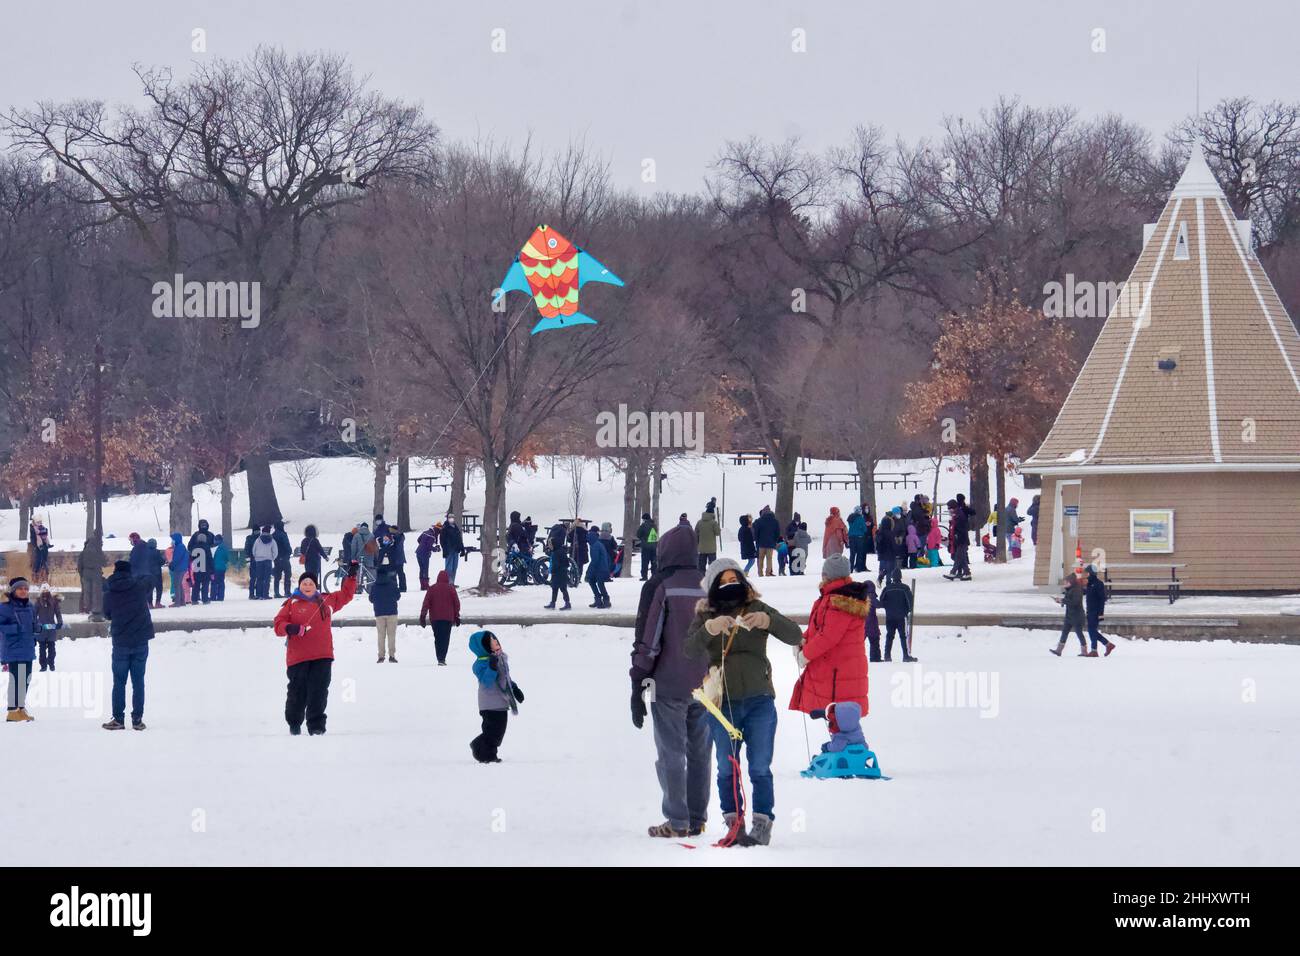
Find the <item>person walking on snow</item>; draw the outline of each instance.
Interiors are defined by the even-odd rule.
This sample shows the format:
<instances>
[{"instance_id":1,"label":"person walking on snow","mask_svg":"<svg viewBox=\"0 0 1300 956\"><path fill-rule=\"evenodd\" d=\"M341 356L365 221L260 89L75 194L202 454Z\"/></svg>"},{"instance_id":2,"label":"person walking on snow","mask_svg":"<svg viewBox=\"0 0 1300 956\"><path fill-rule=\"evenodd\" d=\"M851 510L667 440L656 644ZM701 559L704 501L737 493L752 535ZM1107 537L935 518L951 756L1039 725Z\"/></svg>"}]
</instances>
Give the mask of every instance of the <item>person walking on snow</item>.
<instances>
[{"instance_id":1,"label":"person walking on snow","mask_svg":"<svg viewBox=\"0 0 1300 956\"><path fill-rule=\"evenodd\" d=\"M586 571L586 577L595 599L590 607L599 609L609 608L611 604L606 584L609 580L612 565L608 551L601 542L600 535L596 528L589 528L587 534L587 540L590 562Z\"/></svg>"},{"instance_id":2,"label":"person walking on snow","mask_svg":"<svg viewBox=\"0 0 1300 956\"><path fill-rule=\"evenodd\" d=\"M732 741L726 728L715 717L710 717L718 764L717 786L724 817L733 843L766 845L770 842L774 813L774 788L771 770L777 719L767 642L769 636L791 646L798 646L804 637L798 626L758 597L735 560L724 558L711 562L700 585L706 596L697 603L695 616L689 628L684 646L687 656L704 658L720 671L722 692L719 707L725 718L744 736L741 742ZM746 836L741 829L746 808L738 802L740 749L746 752L752 792L752 831Z\"/></svg>"},{"instance_id":3,"label":"person walking on snow","mask_svg":"<svg viewBox=\"0 0 1300 956\"><path fill-rule=\"evenodd\" d=\"M556 609L556 597L562 593L565 601L561 610L571 610L571 604L568 588L570 561L567 543L567 532L562 522L557 522L549 531L545 546L550 558L550 571L551 599L544 609Z\"/></svg>"},{"instance_id":4,"label":"person walking on snow","mask_svg":"<svg viewBox=\"0 0 1300 956\"><path fill-rule=\"evenodd\" d=\"M711 732L707 711L691 694L704 680L708 664L686 655L685 644L698 601L706 595L700 585L697 548L693 528L679 525L667 531L660 541L658 567L642 587L636 618L630 672L632 691L631 711L633 726L642 729L647 712L645 690L653 688L649 707L657 756L656 771L661 791L664 822L647 828L650 837L675 838L698 835L704 830L707 817L711 768Z\"/></svg>"},{"instance_id":5,"label":"person walking on snow","mask_svg":"<svg viewBox=\"0 0 1300 956\"><path fill-rule=\"evenodd\" d=\"M126 685L129 678L132 692L131 723L133 730L142 731L146 729L143 720L145 697L145 678L150 642L155 635L149 605L150 584L131 575L129 562L119 561L114 564L114 572L104 582L104 615L109 620L112 645L111 664L113 683L111 695L112 718L101 726L108 731L125 729L126 709Z\"/></svg>"},{"instance_id":6,"label":"person walking on snow","mask_svg":"<svg viewBox=\"0 0 1300 956\"><path fill-rule=\"evenodd\" d=\"M916 658L912 656L908 632L908 617L913 613L913 602L911 589L902 583L901 571L895 569L891 572L889 582L880 594L880 604L884 607L886 615L886 633L884 661L889 663L892 658L892 648L895 635L897 634L902 652L904 662L917 662Z\"/></svg>"},{"instance_id":7,"label":"person walking on snow","mask_svg":"<svg viewBox=\"0 0 1300 956\"><path fill-rule=\"evenodd\" d=\"M320 542L316 526L309 523L304 529L304 535L299 547L299 558L305 572L310 573L319 581L325 556L323 547Z\"/></svg>"},{"instance_id":8,"label":"person walking on snow","mask_svg":"<svg viewBox=\"0 0 1300 956\"><path fill-rule=\"evenodd\" d=\"M254 586L254 599L261 600L270 599L270 584L274 563L278 555L278 546L275 541L269 525L264 525L252 546L252 571Z\"/></svg>"},{"instance_id":9,"label":"person walking on snow","mask_svg":"<svg viewBox=\"0 0 1300 956\"><path fill-rule=\"evenodd\" d=\"M860 706L862 714L868 711L868 662L863 636L867 616L875 612L869 598L870 582L856 583L851 576L851 563L844 555L835 555L824 561L819 596L809 613L809 622L795 657L802 670L790 698L789 709L811 714L837 703L852 702Z\"/></svg>"},{"instance_id":10,"label":"person walking on snow","mask_svg":"<svg viewBox=\"0 0 1300 956\"><path fill-rule=\"evenodd\" d=\"M426 590L421 608L419 622L422 628L431 624L434 632L436 657L439 666L445 666L452 628L460 624L460 604L458 594L446 570L439 572L435 583Z\"/></svg>"},{"instance_id":11,"label":"person walking on snow","mask_svg":"<svg viewBox=\"0 0 1300 956\"><path fill-rule=\"evenodd\" d=\"M753 524L753 535L758 554L758 564L759 576L773 576L773 558L781 539L780 524L770 507L766 505L760 509L759 517Z\"/></svg>"},{"instance_id":12,"label":"person walking on snow","mask_svg":"<svg viewBox=\"0 0 1300 956\"><path fill-rule=\"evenodd\" d=\"M653 574L657 566L657 548L659 535L651 515L647 512L642 514L642 520L636 532L636 537L641 549L641 557L640 580L645 581L649 575Z\"/></svg>"},{"instance_id":13,"label":"person walking on snow","mask_svg":"<svg viewBox=\"0 0 1300 956\"><path fill-rule=\"evenodd\" d=\"M61 611L61 598L46 584L41 584L39 596L35 602L36 616L36 634L38 643L40 671L55 671L56 645L59 630L63 629L64 623Z\"/></svg>"},{"instance_id":14,"label":"person walking on snow","mask_svg":"<svg viewBox=\"0 0 1300 956\"><path fill-rule=\"evenodd\" d=\"M378 574L369 591L369 598L374 609L378 646L378 663L384 663L386 649L388 662L396 663L396 637L398 622L399 583L395 573L388 569L381 569Z\"/></svg>"},{"instance_id":15,"label":"person walking on snow","mask_svg":"<svg viewBox=\"0 0 1300 956\"><path fill-rule=\"evenodd\" d=\"M429 564L432 553L438 548L440 527L435 523L417 537L416 557L419 573L420 587L422 591L427 590L429 586Z\"/></svg>"},{"instance_id":16,"label":"person walking on snow","mask_svg":"<svg viewBox=\"0 0 1300 956\"><path fill-rule=\"evenodd\" d=\"M463 535L453 515L448 515L443 524L440 532L439 541L443 553L444 569L447 573L450 582L454 585L459 562L464 550Z\"/></svg>"},{"instance_id":17,"label":"person walking on snow","mask_svg":"<svg viewBox=\"0 0 1300 956\"><path fill-rule=\"evenodd\" d=\"M5 601L0 604L0 661L8 672L7 681L7 722L28 722L35 719L26 711L26 698L32 675L32 665L36 658L36 613L29 600L30 584L26 578L19 576L9 582L5 591Z\"/></svg>"},{"instance_id":18,"label":"person walking on snow","mask_svg":"<svg viewBox=\"0 0 1300 956\"><path fill-rule=\"evenodd\" d=\"M510 713L518 714L518 705L524 702L524 694L511 677L508 655L504 651L495 635L489 631L478 631L470 637L469 645L476 658L471 668L478 682L478 707L482 721L481 732L470 744L472 754L479 763L500 763L499 748L504 738Z\"/></svg>"},{"instance_id":19,"label":"person walking on snow","mask_svg":"<svg viewBox=\"0 0 1300 956\"><path fill-rule=\"evenodd\" d=\"M1106 645L1105 656L1109 656L1115 648L1115 644L1103 636L1099 629L1099 623L1103 616L1106 599L1105 582L1097 575L1095 566L1091 564L1087 565L1088 576L1085 591L1085 602L1086 618L1090 644L1089 657L1098 657L1097 643Z\"/></svg>"},{"instance_id":20,"label":"person walking on snow","mask_svg":"<svg viewBox=\"0 0 1300 956\"><path fill-rule=\"evenodd\" d=\"M1067 576L1064 591L1056 601L1063 606L1065 613L1061 635L1057 647L1049 649L1051 653L1060 658L1065 647L1068 633L1072 630L1077 634L1080 647L1080 656L1089 657L1083 632L1084 618L1084 594L1082 583L1074 572Z\"/></svg>"},{"instance_id":21,"label":"person walking on snow","mask_svg":"<svg viewBox=\"0 0 1300 956\"><path fill-rule=\"evenodd\" d=\"M359 563L353 561L349 565L341 590L331 594L322 594L314 577L306 573L299 576L297 588L282 605L273 621L274 633L286 639L286 663L288 682L285 710L285 718L292 735L299 735L305 719L310 736L326 733L327 716L326 711L334 657L331 616L351 601L356 592Z\"/></svg>"},{"instance_id":22,"label":"person walking on snow","mask_svg":"<svg viewBox=\"0 0 1300 956\"><path fill-rule=\"evenodd\" d=\"M291 567L292 547L283 520L279 520L274 523L273 539L276 546L276 554L273 560L272 571L274 586L274 598L289 597L292 571Z\"/></svg>"},{"instance_id":23,"label":"person walking on snow","mask_svg":"<svg viewBox=\"0 0 1300 956\"><path fill-rule=\"evenodd\" d=\"M698 551L698 568L703 573L709 563L716 559L718 548L718 542L721 536L721 529L714 502L711 498L694 529Z\"/></svg>"},{"instance_id":24,"label":"person walking on snow","mask_svg":"<svg viewBox=\"0 0 1300 956\"><path fill-rule=\"evenodd\" d=\"M751 571L756 562L758 554L752 524L751 515L740 515L739 522L738 540L740 559L745 562L743 570L747 574Z\"/></svg>"},{"instance_id":25,"label":"person walking on snow","mask_svg":"<svg viewBox=\"0 0 1300 956\"><path fill-rule=\"evenodd\" d=\"M827 558L834 554L842 554L847 544L848 538L847 526L841 517L839 507L831 507L825 523L823 542L823 559Z\"/></svg>"}]
</instances>

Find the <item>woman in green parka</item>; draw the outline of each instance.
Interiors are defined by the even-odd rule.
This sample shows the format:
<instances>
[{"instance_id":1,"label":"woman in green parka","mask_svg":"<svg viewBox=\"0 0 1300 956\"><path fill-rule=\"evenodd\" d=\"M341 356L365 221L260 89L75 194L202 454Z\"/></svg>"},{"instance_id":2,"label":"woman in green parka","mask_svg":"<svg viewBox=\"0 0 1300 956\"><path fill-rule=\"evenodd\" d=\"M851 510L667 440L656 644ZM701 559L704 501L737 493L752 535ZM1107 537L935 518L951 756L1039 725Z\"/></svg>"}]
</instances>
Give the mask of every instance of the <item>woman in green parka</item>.
<instances>
[{"instance_id":1,"label":"woman in green parka","mask_svg":"<svg viewBox=\"0 0 1300 956\"><path fill-rule=\"evenodd\" d=\"M719 707L724 716L744 736L742 741L731 741L726 728L714 717L709 717L717 752L719 796L729 831L743 824L743 807L737 807L738 782L735 778L741 746L746 750L752 793L753 827L748 837L741 831L737 844L769 844L775 803L771 769L777 718L767 643L769 636L797 648L804 637L800 628L774 608L761 601L735 560L723 557L710 563L701 584L707 596L699 601L683 647L688 656L709 658L712 667L722 666L722 698Z\"/></svg>"}]
</instances>

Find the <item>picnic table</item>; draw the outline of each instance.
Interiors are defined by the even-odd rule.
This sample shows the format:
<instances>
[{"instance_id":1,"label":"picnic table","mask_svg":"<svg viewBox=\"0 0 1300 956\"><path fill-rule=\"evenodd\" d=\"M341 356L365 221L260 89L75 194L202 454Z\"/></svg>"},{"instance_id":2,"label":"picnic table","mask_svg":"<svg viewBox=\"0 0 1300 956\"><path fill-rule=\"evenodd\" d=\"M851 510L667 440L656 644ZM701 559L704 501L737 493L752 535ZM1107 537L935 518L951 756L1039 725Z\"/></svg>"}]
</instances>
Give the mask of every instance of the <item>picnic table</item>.
<instances>
[{"instance_id":1,"label":"picnic table","mask_svg":"<svg viewBox=\"0 0 1300 956\"><path fill-rule=\"evenodd\" d=\"M857 472L815 472L802 471L795 474L795 489L820 490L841 488L845 490L860 487L860 478ZM895 488L919 487L919 479L914 478L915 472L899 472L897 473L877 473L874 478L875 485L883 486L888 484ZM777 475L773 472L757 482L762 489L775 489Z\"/></svg>"},{"instance_id":2,"label":"picnic table","mask_svg":"<svg viewBox=\"0 0 1300 956\"><path fill-rule=\"evenodd\" d=\"M463 529L472 533L478 533L481 529L480 515L475 513L463 512L461 516L461 525Z\"/></svg>"},{"instance_id":3,"label":"picnic table","mask_svg":"<svg viewBox=\"0 0 1300 956\"><path fill-rule=\"evenodd\" d=\"M1142 563L1115 563L1107 562L1103 569L1103 578L1108 602L1114 589L1136 591L1167 590L1169 604L1174 603L1180 595L1182 581L1178 577L1178 570L1187 566L1181 563L1146 562ZM1112 568L1119 569L1123 572L1131 571L1144 572L1134 577L1127 577L1122 572L1120 581L1113 581L1110 573ZM1157 577L1154 571L1165 567L1169 568L1169 578Z\"/></svg>"},{"instance_id":4,"label":"picnic table","mask_svg":"<svg viewBox=\"0 0 1300 956\"><path fill-rule=\"evenodd\" d=\"M450 488L451 484L449 480L442 479L438 476L413 476L408 479L408 483L413 491L417 492L423 488L431 492L437 489L445 489Z\"/></svg>"}]
</instances>

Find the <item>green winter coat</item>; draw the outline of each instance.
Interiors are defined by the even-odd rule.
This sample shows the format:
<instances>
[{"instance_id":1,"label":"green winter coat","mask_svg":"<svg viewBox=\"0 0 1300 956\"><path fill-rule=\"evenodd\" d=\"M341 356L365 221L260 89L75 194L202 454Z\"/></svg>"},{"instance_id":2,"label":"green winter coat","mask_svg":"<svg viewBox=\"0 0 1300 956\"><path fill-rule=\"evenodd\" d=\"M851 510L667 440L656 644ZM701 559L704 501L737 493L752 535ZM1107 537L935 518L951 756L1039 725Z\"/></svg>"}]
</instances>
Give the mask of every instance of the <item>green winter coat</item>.
<instances>
[{"instance_id":1,"label":"green winter coat","mask_svg":"<svg viewBox=\"0 0 1300 956\"><path fill-rule=\"evenodd\" d=\"M724 674L726 694L734 701L760 696L776 697L771 677L771 665L767 656L767 641L769 636L791 646L799 646L803 638L802 629L775 609L756 598L751 598L744 609L731 616L738 616L760 610L769 614L769 629L738 630L727 655ZM722 653L727 637L726 633L714 636L705 629L705 622L722 613L712 610L705 599L698 602L695 616L688 630L684 646L687 656L698 658L708 654L711 667L722 663Z\"/></svg>"},{"instance_id":2,"label":"green winter coat","mask_svg":"<svg viewBox=\"0 0 1300 956\"><path fill-rule=\"evenodd\" d=\"M697 539L697 549L699 554L716 554L718 550L718 542L721 535L721 528L716 512L705 511L695 526L695 532Z\"/></svg>"}]
</instances>

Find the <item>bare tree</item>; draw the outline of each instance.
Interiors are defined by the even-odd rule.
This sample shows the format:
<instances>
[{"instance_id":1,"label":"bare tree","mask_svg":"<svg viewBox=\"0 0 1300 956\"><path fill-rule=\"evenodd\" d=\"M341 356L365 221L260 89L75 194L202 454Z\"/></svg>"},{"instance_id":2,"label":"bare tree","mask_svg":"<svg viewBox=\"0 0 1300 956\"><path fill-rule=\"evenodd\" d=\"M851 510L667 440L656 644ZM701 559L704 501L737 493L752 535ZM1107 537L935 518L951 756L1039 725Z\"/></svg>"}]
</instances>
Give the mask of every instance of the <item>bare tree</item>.
<instances>
[{"instance_id":1,"label":"bare tree","mask_svg":"<svg viewBox=\"0 0 1300 956\"><path fill-rule=\"evenodd\" d=\"M318 460L309 458L297 458L286 463L285 468L288 475L300 492L300 500L305 501L305 489L308 483L322 473L322 468Z\"/></svg>"}]
</instances>

